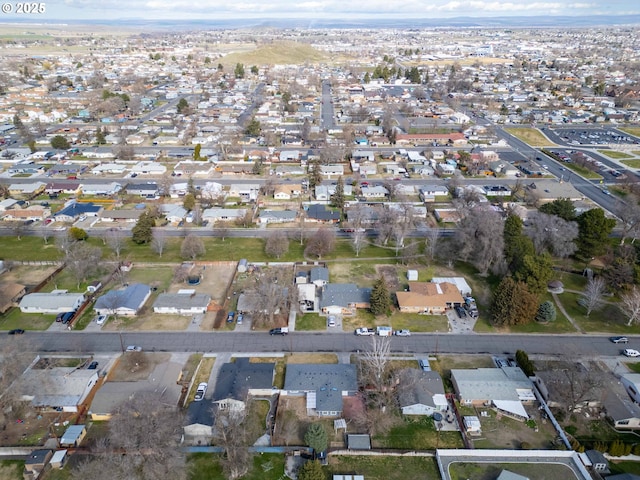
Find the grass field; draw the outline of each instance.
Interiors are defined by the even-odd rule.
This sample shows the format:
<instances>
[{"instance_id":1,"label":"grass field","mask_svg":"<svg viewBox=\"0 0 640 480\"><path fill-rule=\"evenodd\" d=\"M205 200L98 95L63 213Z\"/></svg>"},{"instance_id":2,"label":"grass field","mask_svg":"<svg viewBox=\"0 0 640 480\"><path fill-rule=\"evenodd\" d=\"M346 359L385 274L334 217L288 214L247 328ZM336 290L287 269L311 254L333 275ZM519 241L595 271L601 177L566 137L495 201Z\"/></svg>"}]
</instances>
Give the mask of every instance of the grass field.
<instances>
[{"instance_id":1,"label":"grass field","mask_svg":"<svg viewBox=\"0 0 640 480\"><path fill-rule=\"evenodd\" d=\"M586 316L586 309L577 303L582 295L570 292L566 292L559 295L563 305L567 312L582 328L591 333L607 333L636 334L640 334L640 325L636 324L629 326L626 325L626 319L615 304L607 303L600 308L591 312L589 317Z\"/></svg>"},{"instance_id":2,"label":"grass field","mask_svg":"<svg viewBox=\"0 0 640 480\"><path fill-rule=\"evenodd\" d=\"M308 313L304 314L298 314L296 321L296 331L317 331L326 329L327 321L325 317L322 317L315 313Z\"/></svg>"},{"instance_id":3,"label":"grass field","mask_svg":"<svg viewBox=\"0 0 640 480\"><path fill-rule=\"evenodd\" d=\"M401 425L394 427L387 435L372 438L372 447L377 448L390 448L408 450L432 450L436 448L465 448L459 432L438 432L435 427L433 419L425 416L419 416L415 418L404 417Z\"/></svg>"},{"instance_id":4,"label":"grass field","mask_svg":"<svg viewBox=\"0 0 640 480\"><path fill-rule=\"evenodd\" d=\"M526 477L537 480L554 480L558 479L569 480L576 478L570 469L563 465L540 462L538 463L517 463L513 464L505 463L454 463L450 465L449 472L452 480L465 480L469 479L486 480L497 478L502 470L507 470Z\"/></svg>"},{"instance_id":5,"label":"grass field","mask_svg":"<svg viewBox=\"0 0 640 480\"><path fill-rule=\"evenodd\" d=\"M636 168L636 169L640 168L640 159L634 159L630 160L621 160L621 163L631 168ZM640 151L638 154L640 155Z\"/></svg>"},{"instance_id":6,"label":"grass field","mask_svg":"<svg viewBox=\"0 0 640 480\"><path fill-rule=\"evenodd\" d=\"M426 457L354 456L338 456L330 455L328 468L332 474L351 474L358 473L368 480L431 480L440 478L434 457Z\"/></svg>"},{"instance_id":7,"label":"grass field","mask_svg":"<svg viewBox=\"0 0 640 480\"><path fill-rule=\"evenodd\" d=\"M625 126L618 129L629 134L640 137L640 127L633 127Z\"/></svg>"},{"instance_id":8,"label":"grass field","mask_svg":"<svg viewBox=\"0 0 640 480\"><path fill-rule=\"evenodd\" d=\"M599 153L613 159L626 159L633 158L633 156L627 153L613 150L598 150Z\"/></svg>"},{"instance_id":9,"label":"grass field","mask_svg":"<svg viewBox=\"0 0 640 480\"><path fill-rule=\"evenodd\" d=\"M222 59L223 64L230 65L241 63L247 68L253 65L276 64L291 64L300 65L308 62L315 63L327 60L327 56L323 53L308 45L292 42L277 42L272 44L259 46L254 49L245 49L245 51L235 53L231 53Z\"/></svg>"},{"instance_id":10,"label":"grass field","mask_svg":"<svg viewBox=\"0 0 640 480\"><path fill-rule=\"evenodd\" d=\"M251 461L251 468L247 474L241 478L244 480L279 480L283 477L284 469L284 456L279 454L262 454L258 455L254 455ZM215 454L198 453L190 455L188 459L188 466L189 470L188 477L189 480L226 480L227 476L224 474L219 462L219 455Z\"/></svg>"},{"instance_id":11,"label":"grass field","mask_svg":"<svg viewBox=\"0 0 640 480\"><path fill-rule=\"evenodd\" d=\"M526 143L533 146L542 147L552 147L556 145L547 139L539 130L531 128L504 128L505 131Z\"/></svg>"},{"instance_id":12,"label":"grass field","mask_svg":"<svg viewBox=\"0 0 640 480\"><path fill-rule=\"evenodd\" d=\"M566 167L576 173L588 179L602 179L601 175L588 169L573 163L566 163Z\"/></svg>"},{"instance_id":13,"label":"grass field","mask_svg":"<svg viewBox=\"0 0 640 480\"><path fill-rule=\"evenodd\" d=\"M28 330L46 330L55 320L55 315L39 314L26 314L21 312L19 308L13 308L7 313L0 316L0 330L9 330L17 328Z\"/></svg>"}]
</instances>

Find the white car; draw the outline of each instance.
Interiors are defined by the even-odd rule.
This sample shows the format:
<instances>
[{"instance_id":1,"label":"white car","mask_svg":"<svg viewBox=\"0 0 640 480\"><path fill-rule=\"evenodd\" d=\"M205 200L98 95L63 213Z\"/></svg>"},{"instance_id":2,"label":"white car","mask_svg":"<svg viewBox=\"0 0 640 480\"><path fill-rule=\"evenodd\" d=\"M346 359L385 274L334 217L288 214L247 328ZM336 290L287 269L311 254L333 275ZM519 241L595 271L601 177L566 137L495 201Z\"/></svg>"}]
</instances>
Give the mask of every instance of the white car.
<instances>
[{"instance_id":1,"label":"white car","mask_svg":"<svg viewBox=\"0 0 640 480\"><path fill-rule=\"evenodd\" d=\"M142 351L142 347L139 346L129 345L126 349L127 352L140 352Z\"/></svg>"},{"instance_id":2,"label":"white car","mask_svg":"<svg viewBox=\"0 0 640 480\"><path fill-rule=\"evenodd\" d=\"M98 315L95 319L97 325L102 325L105 323L107 316L105 315Z\"/></svg>"},{"instance_id":3,"label":"white car","mask_svg":"<svg viewBox=\"0 0 640 480\"><path fill-rule=\"evenodd\" d=\"M330 315L328 318L328 322L327 323L328 327L336 327L336 318L334 315Z\"/></svg>"},{"instance_id":4,"label":"white car","mask_svg":"<svg viewBox=\"0 0 640 480\"><path fill-rule=\"evenodd\" d=\"M370 336L375 335L376 332L375 329L370 329L365 327L362 327L355 329L354 333L358 336Z\"/></svg>"},{"instance_id":5,"label":"white car","mask_svg":"<svg viewBox=\"0 0 640 480\"><path fill-rule=\"evenodd\" d=\"M631 357L640 357L640 353L638 350L632 349L626 349L622 352L624 356Z\"/></svg>"},{"instance_id":6,"label":"white car","mask_svg":"<svg viewBox=\"0 0 640 480\"><path fill-rule=\"evenodd\" d=\"M410 330L406 329L401 329L403 330L398 330L394 332L394 335L397 336L409 336L411 335Z\"/></svg>"},{"instance_id":7,"label":"white car","mask_svg":"<svg viewBox=\"0 0 640 480\"><path fill-rule=\"evenodd\" d=\"M204 382L203 382L198 385L195 395L194 400L195 401L200 401L204 399L205 394L207 390L208 384Z\"/></svg>"}]
</instances>

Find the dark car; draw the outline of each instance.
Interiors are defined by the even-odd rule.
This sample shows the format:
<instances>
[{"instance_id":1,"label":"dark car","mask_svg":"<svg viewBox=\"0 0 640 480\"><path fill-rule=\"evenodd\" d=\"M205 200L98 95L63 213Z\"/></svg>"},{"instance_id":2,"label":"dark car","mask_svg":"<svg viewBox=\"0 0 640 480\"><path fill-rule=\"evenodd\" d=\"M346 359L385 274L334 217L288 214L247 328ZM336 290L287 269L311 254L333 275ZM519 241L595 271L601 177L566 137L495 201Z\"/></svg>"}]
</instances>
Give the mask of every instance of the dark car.
<instances>
[{"instance_id":1,"label":"dark car","mask_svg":"<svg viewBox=\"0 0 640 480\"><path fill-rule=\"evenodd\" d=\"M227 319L226 318L227 323L232 323L234 321L235 317L235 313L234 311L230 311L228 314Z\"/></svg>"},{"instance_id":2,"label":"dark car","mask_svg":"<svg viewBox=\"0 0 640 480\"><path fill-rule=\"evenodd\" d=\"M68 312L64 313L61 319L61 321L64 325L65 324L69 323L75 314L75 312L71 311L72 312Z\"/></svg>"},{"instance_id":3,"label":"dark car","mask_svg":"<svg viewBox=\"0 0 640 480\"><path fill-rule=\"evenodd\" d=\"M21 329L11 329L13 330L9 330L8 333L9 335L24 334L25 332L25 330Z\"/></svg>"},{"instance_id":4,"label":"dark car","mask_svg":"<svg viewBox=\"0 0 640 480\"><path fill-rule=\"evenodd\" d=\"M92 361L87 368L92 370L97 369L99 362L95 361Z\"/></svg>"},{"instance_id":5,"label":"dark car","mask_svg":"<svg viewBox=\"0 0 640 480\"><path fill-rule=\"evenodd\" d=\"M459 318L464 318L468 315L466 315L466 311L460 306L455 306L454 308Z\"/></svg>"},{"instance_id":6,"label":"dark car","mask_svg":"<svg viewBox=\"0 0 640 480\"><path fill-rule=\"evenodd\" d=\"M280 328L274 328L269 331L269 334L272 335L287 335L288 333L288 327L284 327Z\"/></svg>"}]
</instances>

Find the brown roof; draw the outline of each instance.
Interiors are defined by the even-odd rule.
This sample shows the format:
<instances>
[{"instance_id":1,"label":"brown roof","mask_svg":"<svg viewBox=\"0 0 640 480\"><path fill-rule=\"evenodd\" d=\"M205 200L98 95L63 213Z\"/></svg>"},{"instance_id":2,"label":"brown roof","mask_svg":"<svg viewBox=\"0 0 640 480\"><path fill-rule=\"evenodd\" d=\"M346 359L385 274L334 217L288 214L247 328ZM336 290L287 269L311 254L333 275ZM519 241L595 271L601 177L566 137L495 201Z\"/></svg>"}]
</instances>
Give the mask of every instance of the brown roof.
<instances>
[{"instance_id":1,"label":"brown roof","mask_svg":"<svg viewBox=\"0 0 640 480\"><path fill-rule=\"evenodd\" d=\"M398 303L400 307L444 308L449 304L456 303L460 304L463 303L463 298L455 284L447 282L439 283L439 284L428 282L409 282L409 292L396 292Z\"/></svg>"}]
</instances>

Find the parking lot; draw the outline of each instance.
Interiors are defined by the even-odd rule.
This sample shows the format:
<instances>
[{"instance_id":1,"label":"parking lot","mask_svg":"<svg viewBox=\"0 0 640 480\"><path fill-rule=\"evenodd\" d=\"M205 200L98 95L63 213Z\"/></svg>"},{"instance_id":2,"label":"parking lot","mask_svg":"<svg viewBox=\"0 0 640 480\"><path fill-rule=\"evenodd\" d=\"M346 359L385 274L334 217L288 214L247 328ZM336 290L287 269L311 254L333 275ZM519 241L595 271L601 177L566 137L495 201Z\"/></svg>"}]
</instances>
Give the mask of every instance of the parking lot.
<instances>
[{"instance_id":1,"label":"parking lot","mask_svg":"<svg viewBox=\"0 0 640 480\"><path fill-rule=\"evenodd\" d=\"M553 140L556 135L558 139L571 145L607 145L611 144L626 145L632 145L640 143L638 139L632 136L614 128L587 128L579 126L574 126L570 127L566 127L549 129L543 131Z\"/></svg>"}]
</instances>

